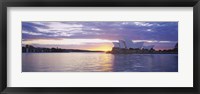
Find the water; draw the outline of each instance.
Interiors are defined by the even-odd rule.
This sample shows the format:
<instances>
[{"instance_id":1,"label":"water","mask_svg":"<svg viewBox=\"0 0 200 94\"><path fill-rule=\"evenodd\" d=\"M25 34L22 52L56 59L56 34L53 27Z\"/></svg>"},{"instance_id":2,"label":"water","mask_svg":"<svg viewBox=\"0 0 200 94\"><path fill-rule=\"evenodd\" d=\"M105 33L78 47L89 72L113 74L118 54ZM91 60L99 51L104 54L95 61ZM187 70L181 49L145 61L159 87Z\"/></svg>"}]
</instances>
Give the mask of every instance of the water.
<instances>
[{"instance_id":1,"label":"water","mask_svg":"<svg viewBox=\"0 0 200 94\"><path fill-rule=\"evenodd\" d=\"M78 53L72 52L74 53L23 53L22 56L22 72L178 72L178 55L176 54L118 54L112 55L114 54L98 53L85 53L87 52Z\"/></svg>"}]
</instances>

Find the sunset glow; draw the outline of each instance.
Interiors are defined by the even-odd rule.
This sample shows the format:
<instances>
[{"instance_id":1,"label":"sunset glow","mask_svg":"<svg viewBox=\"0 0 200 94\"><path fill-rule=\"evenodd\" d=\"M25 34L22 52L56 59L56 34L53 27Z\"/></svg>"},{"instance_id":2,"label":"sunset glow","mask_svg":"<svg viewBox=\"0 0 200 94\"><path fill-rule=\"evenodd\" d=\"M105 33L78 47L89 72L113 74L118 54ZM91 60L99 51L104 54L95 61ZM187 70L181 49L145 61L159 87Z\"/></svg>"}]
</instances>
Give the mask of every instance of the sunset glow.
<instances>
[{"instance_id":1,"label":"sunset glow","mask_svg":"<svg viewBox=\"0 0 200 94\"><path fill-rule=\"evenodd\" d=\"M112 45L112 44L108 45L104 45L92 48L87 49L89 50L98 51L111 51L113 46Z\"/></svg>"}]
</instances>

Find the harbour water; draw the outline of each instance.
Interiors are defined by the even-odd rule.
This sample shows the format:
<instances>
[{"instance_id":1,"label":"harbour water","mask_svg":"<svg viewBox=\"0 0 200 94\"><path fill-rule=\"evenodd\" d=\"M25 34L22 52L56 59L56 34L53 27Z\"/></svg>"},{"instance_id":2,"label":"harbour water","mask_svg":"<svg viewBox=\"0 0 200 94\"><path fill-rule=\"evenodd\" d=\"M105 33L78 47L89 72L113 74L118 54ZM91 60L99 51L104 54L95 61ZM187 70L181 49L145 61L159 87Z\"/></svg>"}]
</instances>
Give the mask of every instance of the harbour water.
<instances>
[{"instance_id":1,"label":"harbour water","mask_svg":"<svg viewBox=\"0 0 200 94\"><path fill-rule=\"evenodd\" d=\"M72 52L70 53L22 53L22 72L178 72L178 54L108 54L100 52Z\"/></svg>"}]
</instances>

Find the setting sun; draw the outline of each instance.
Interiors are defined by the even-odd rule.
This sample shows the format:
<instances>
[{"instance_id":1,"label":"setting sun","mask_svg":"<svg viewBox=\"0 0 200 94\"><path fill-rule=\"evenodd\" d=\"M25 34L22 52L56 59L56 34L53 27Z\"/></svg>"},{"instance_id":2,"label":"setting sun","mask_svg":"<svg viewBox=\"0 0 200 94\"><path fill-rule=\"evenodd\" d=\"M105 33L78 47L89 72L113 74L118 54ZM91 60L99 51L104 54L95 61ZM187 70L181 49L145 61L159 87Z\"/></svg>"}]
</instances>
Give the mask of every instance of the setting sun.
<instances>
[{"instance_id":1,"label":"setting sun","mask_svg":"<svg viewBox=\"0 0 200 94\"><path fill-rule=\"evenodd\" d=\"M101 46L100 46L93 48L88 49L88 50L99 51L111 51L112 49L112 45L103 45Z\"/></svg>"}]
</instances>

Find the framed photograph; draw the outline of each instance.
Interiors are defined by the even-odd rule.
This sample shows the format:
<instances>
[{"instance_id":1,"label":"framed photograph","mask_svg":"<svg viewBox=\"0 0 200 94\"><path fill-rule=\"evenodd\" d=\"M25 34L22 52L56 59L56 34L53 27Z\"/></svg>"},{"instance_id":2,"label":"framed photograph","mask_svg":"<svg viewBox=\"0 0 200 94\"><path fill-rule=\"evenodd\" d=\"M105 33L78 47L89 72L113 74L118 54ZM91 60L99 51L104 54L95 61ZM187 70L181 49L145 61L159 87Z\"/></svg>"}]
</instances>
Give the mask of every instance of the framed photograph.
<instances>
[{"instance_id":1,"label":"framed photograph","mask_svg":"<svg viewBox=\"0 0 200 94\"><path fill-rule=\"evenodd\" d=\"M121 0L109 1L105 0L101 1L89 0L49 0L43 1L37 0L33 1L21 0L9 0L1 2L0 20L1 24L1 62L1 80L1 93L12 94L19 94L23 93L27 94L36 93L65 93L78 94L87 93L91 94L100 92L105 94L116 93L130 94L134 93L139 94L166 94L199 94L199 61L198 57L199 33L199 15L200 5L199 0L173 0L169 1L161 0Z\"/></svg>"}]
</instances>

